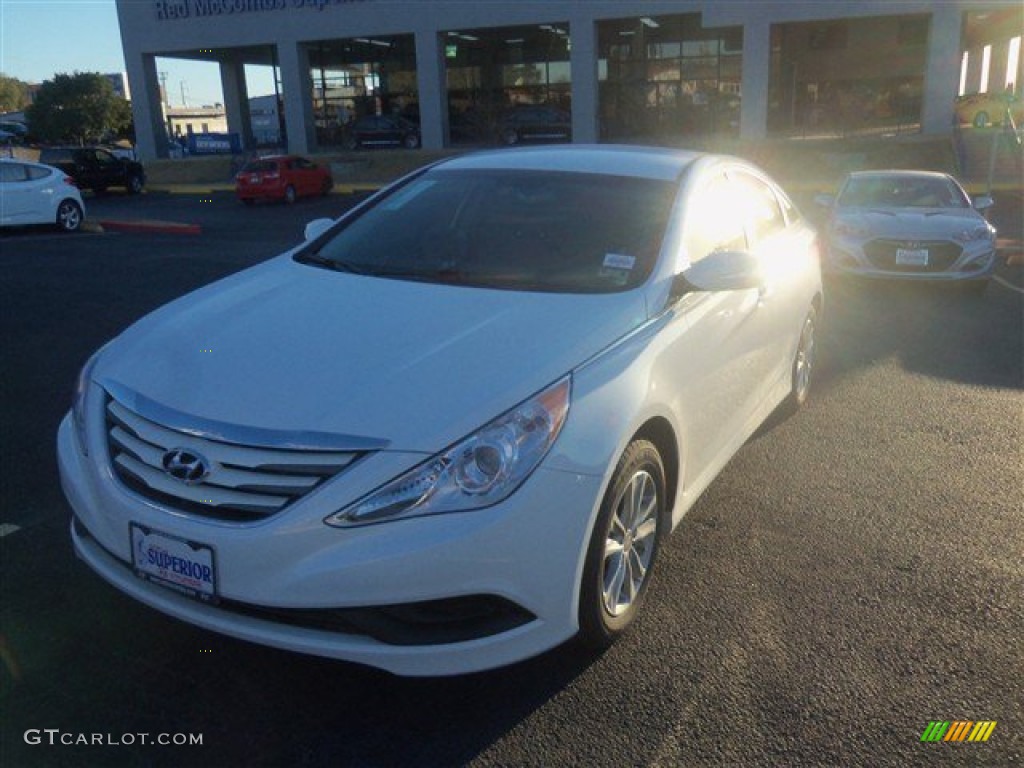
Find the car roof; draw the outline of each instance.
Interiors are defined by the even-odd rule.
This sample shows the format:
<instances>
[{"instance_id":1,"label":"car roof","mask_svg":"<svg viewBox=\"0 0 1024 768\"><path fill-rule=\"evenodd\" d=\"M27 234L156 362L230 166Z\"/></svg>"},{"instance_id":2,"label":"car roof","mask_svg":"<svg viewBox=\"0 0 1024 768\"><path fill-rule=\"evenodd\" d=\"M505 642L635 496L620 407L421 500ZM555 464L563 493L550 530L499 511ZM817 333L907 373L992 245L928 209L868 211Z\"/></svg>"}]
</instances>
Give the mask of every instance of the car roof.
<instances>
[{"instance_id":1,"label":"car roof","mask_svg":"<svg viewBox=\"0 0 1024 768\"><path fill-rule=\"evenodd\" d=\"M7 157L0 157L0 163L14 163L45 168L60 173L66 173L60 169L50 165L22 158L16 157L11 158Z\"/></svg>"},{"instance_id":2,"label":"car roof","mask_svg":"<svg viewBox=\"0 0 1024 768\"><path fill-rule=\"evenodd\" d=\"M698 152L645 147L606 145L573 145L569 146L507 149L478 152L465 155L442 162L438 167L455 170L514 170L553 171L602 174L668 181L676 181L687 168L704 155Z\"/></svg>"},{"instance_id":3,"label":"car roof","mask_svg":"<svg viewBox=\"0 0 1024 768\"><path fill-rule=\"evenodd\" d=\"M924 179L929 178L947 180L951 178L947 173L934 171L889 169L891 170L872 170L852 172L848 174L849 179L864 178L897 179L919 178Z\"/></svg>"}]
</instances>

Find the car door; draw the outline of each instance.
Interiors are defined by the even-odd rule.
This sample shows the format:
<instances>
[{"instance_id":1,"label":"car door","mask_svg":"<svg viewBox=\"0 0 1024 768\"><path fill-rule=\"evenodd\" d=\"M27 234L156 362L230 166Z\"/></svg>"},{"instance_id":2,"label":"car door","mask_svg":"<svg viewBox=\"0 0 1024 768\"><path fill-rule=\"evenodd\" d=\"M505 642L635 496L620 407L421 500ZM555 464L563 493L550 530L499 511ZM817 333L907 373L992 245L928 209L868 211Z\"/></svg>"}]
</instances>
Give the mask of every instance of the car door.
<instances>
[{"instance_id":1,"label":"car door","mask_svg":"<svg viewBox=\"0 0 1024 768\"><path fill-rule=\"evenodd\" d=\"M92 162L94 163L96 176L103 186L120 186L126 184L123 162L108 151L100 149L90 150Z\"/></svg>"},{"instance_id":2,"label":"car door","mask_svg":"<svg viewBox=\"0 0 1024 768\"><path fill-rule=\"evenodd\" d=\"M730 169L729 178L734 191L734 203L743 213L749 250L760 260L765 283L759 294L758 321L755 328L757 367L765 381L782 385L790 380L796 341L813 297L808 294L808 286L812 284L806 277L809 270L817 269L815 232L801 219L798 212L782 191L765 179L747 169Z\"/></svg>"},{"instance_id":3,"label":"car door","mask_svg":"<svg viewBox=\"0 0 1024 768\"><path fill-rule=\"evenodd\" d=\"M755 288L731 291L693 291L684 295L673 308L671 325L662 335L667 341L659 362L659 378L669 379L678 393L678 413L684 449L684 488L694 488L698 493L750 434L753 405L762 386L763 366L757 357L757 325L760 320L759 290ZM679 271L718 251L746 251L748 247L745 222L734 210L735 187L720 168L691 183L686 195L681 252L677 260Z\"/></svg>"},{"instance_id":4,"label":"car door","mask_svg":"<svg viewBox=\"0 0 1024 768\"><path fill-rule=\"evenodd\" d=\"M306 159L299 157L290 161L291 173L296 180L296 187L302 195L312 195L318 192L316 167Z\"/></svg>"},{"instance_id":5,"label":"car door","mask_svg":"<svg viewBox=\"0 0 1024 768\"><path fill-rule=\"evenodd\" d=\"M77 149L72 151L74 169L72 175L78 185L82 187L94 188L105 187L106 183L100 174L94 151L90 149Z\"/></svg>"},{"instance_id":6,"label":"car door","mask_svg":"<svg viewBox=\"0 0 1024 768\"><path fill-rule=\"evenodd\" d=\"M26 222L31 206L31 196L25 164L10 162L2 162L0 166L0 223L7 225L14 225Z\"/></svg>"}]
</instances>

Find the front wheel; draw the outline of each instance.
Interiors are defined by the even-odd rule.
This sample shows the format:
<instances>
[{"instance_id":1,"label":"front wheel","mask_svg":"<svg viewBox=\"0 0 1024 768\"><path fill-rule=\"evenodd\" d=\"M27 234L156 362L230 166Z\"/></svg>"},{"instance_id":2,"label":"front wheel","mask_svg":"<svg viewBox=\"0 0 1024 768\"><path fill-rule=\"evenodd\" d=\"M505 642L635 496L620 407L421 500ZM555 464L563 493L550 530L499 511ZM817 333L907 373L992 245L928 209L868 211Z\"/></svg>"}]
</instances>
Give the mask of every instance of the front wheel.
<instances>
[{"instance_id":1,"label":"front wheel","mask_svg":"<svg viewBox=\"0 0 1024 768\"><path fill-rule=\"evenodd\" d=\"M68 199L61 202L57 209L56 220L56 224L59 229L65 232L74 232L80 229L83 218L82 208L74 200Z\"/></svg>"},{"instance_id":2,"label":"front wheel","mask_svg":"<svg viewBox=\"0 0 1024 768\"><path fill-rule=\"evenodd\" d=\"M979 111L975 116L973 122L973 126L976 128L986 128L989 124L989 116L987 112L983 111Z\"/></svg>"},{"instance_id":3,"label":"front wheel","mask_svg":"<svg viewBox=\"0 0 1024 768\"><path fill-rule=\"evenodd\" d=\"M284 199L285 203L290 205L294 203L297 198L297 194L295 189L292 185L288 185L285 189L284 194Z\"/></svg>"},{"instance_id":4,"label":"front wheel","mask_svg":"<svg viewBox=\"0 0 1024 768\"><path fill-rule=\"evenodd\" d=\"M144 185L143 179L138 175L136 174L129 177L127 185L127 189L128 193L134 195L139 194L142 192Z\"/></svg>"},{"instance_id":5,"label":"front wheel","mask_svg":"<svg viewBox=\"0 0 1024 768\"><path fill-rule=\"evenodd\" d=\"M418 135L411 133L405 136L402 143L405 148L410 149L414 149L418 148L420 144L420 140Z\"/></svg>"},{"instance_id":6,"label":"front wheel","mask_svg":"<svg viewBox=\"0 0 1024 768\"><path fill-rule=\"evenodd\" d=\"M635 619L649 583L661 539L669 527L664 467L659 453L653 444L645 440L636 440L629 445L619 461L600 509L588 547L581 586L579 611L580 639L585 645L599 649L607 648L623 634Z\"/></svg>"}]
</instances>

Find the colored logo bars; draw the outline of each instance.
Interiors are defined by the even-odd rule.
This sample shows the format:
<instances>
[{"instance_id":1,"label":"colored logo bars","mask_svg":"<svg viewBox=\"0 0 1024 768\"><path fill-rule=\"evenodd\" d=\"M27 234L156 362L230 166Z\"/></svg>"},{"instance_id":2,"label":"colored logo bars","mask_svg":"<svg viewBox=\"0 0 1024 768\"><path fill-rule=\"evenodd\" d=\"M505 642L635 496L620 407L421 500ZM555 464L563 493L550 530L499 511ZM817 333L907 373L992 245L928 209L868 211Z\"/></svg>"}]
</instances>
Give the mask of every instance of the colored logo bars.
<instances>
[{"instance_id":1,"label":"colored logo bars","mask_svg":"<svg viewBox=\"0 0 1024 768\"><path fill-rule=\"evenodd\" d=\"M996 725L996 721L931 721L919 739L923 742L937 742L941 741L954 742L987 742Z\"/></svg>"}]
</instances>

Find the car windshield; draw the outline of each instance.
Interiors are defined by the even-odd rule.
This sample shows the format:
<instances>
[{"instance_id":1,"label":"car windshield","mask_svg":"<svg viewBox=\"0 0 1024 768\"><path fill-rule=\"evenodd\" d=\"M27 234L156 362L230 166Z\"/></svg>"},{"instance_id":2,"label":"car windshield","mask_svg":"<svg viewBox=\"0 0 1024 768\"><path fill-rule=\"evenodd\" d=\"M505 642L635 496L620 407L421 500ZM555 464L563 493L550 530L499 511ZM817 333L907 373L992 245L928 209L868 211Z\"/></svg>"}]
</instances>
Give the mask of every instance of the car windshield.
<instances>
[{"instance_id":1,"label":"car windshield","mask_svg":"<svg viewBox=\"0 0 1024 768\"><path fill-rule=\"evenodd\" d=\"M970 208L970 202L958 188L946 179L933 177L879 176L851 177L844 187L838 199L838 205L842 207L890 207L933 208Z\"/></svg>"},{"instance_id":2,"label":"car windshield","mask_svg":"<svg viewBox=\"0 0 1024 768\"><path fill-rule=\"evenodd\" d=\"M318 241L299 256L299 261L366 275L519 290L590 293L622 291L638 286L648 277L657 258L675 196L675 185L665 181L595 174L529 171L467 171L436 169L405 184L324 240Z\"/></svg>"}]
</instances>

